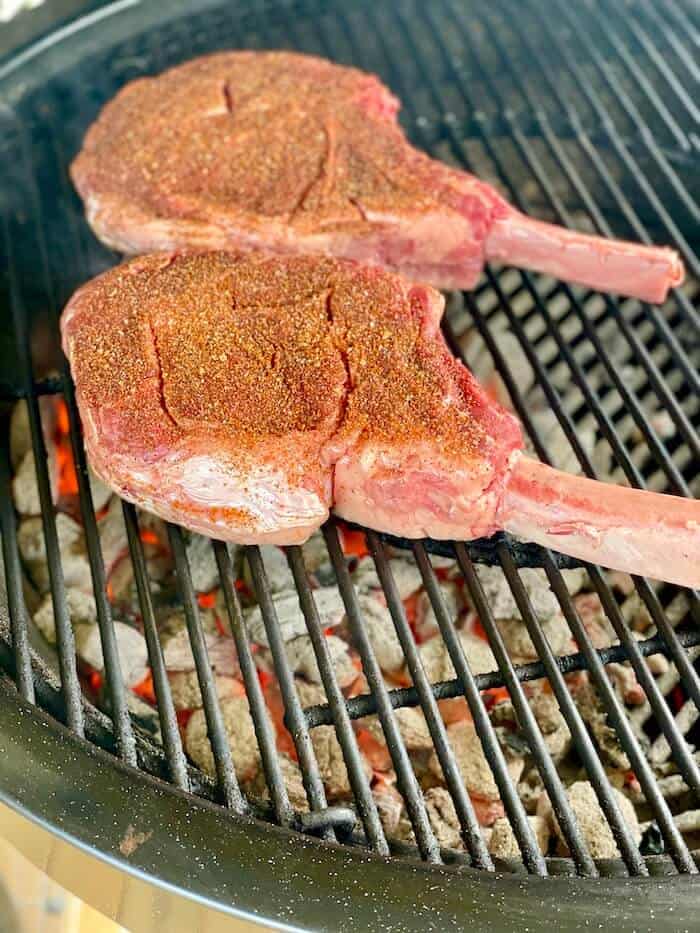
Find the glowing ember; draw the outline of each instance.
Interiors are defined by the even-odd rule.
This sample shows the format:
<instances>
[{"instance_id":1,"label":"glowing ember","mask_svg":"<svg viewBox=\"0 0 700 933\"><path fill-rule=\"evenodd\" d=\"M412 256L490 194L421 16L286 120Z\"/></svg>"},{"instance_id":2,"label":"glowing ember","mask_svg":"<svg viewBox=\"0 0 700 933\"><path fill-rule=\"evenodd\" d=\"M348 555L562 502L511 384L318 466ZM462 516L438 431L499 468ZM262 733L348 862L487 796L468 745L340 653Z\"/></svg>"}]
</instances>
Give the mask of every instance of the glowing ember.
<instances>
[{"instance_id":1,"label":"glowing ember","mask_svg":"<svg viewBox=\"0 0 700 933\"><path fill-rule=\"evenodd\" d=\"M352 557L361 558L370 554L366 542L366 538L363 532L340 525L339 528L341 545L344 555Z\"/></svg>"},{"instance_id":2,"label":"glowing ember","mask_svg":"<svg viewBox=\"0 0 700 933\"><path fill-rule=\"evenodd\" d=\"M58 471L58 493L61 498L73 497L78 495L78 481L74 463L70 439L70 426L67 405L61 397L56 397L55 428L54 434L55 452Z\"/></svg>"},{"instance_id":3,"label":"glowing ember","mask_svg":"<svg viewBox=\"0 0 700 933\"><path fill-rule=\"evenodd\" d=\"M216 591L214 590L209 592L197 594L197 601L200 608L207 609L212 609L216 604Z\"/></svg>"},{"instance_id":4,"label":"glowing ember","mask_svg":"<svg viewBox=\"0 0 700 933\"><path fill-rule=\"evenodd\" d=\"M151 545L162 548L162 543L156 534L152 530L146 529L140 531L140 538L143 543Z\"/></svg>"},{"instance_id":5,"label":"glowing ember","mask_svg":"<svg viewBox=\"0 0 700 933\"><path fill-rule=\"evenodd\" d=\"M152 675L150 669L143 680L131 688L133 693L135 694L145 701L155 706L156 704L156 699Z\"/></svg>"}]
</instances>

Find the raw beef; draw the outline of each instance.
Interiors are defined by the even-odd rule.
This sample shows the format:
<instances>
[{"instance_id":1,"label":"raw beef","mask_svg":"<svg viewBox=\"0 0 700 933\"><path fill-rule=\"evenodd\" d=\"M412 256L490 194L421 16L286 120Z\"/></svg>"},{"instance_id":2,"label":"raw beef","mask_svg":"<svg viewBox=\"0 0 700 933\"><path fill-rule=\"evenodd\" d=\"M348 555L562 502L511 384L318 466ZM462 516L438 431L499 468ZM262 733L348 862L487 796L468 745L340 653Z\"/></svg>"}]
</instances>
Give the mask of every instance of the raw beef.
<instances>
[{"instance_id":1,"label":"raw beef","mask_svg":"<svg viewBox=\"0 0 700 933\"><path fill-rule=\"evenodd\" d=\"M433 159L409 145L396 119L399 103L375 76L293 52L226 52L197 59L152 78L139 79L127 85L101 112L72 167L72 178L85 203L89 222L101 240L125 253L187 248L241 250L263 248L281 253L321 254L370 262L442 288L473 288L487 259L523 266L600 289L660 302L683 277L682 264L674 251L596 238L530 219L513 209L490 185Z\"/></svg>"},{"instance_id":2,"label":"raw beef","mask_svg":"<svg viewBox=\"0 0 700 933\"><path fill-rule=\"evenodd\" d=\"M561 473L523 456L521 431L515 418L487 395L464 366L451 355L438 328L444 302L439 293L379 269L339 260L213 253L200 255L161 254L135 259L96 278L74 294L62 317L64 349L71 363L90 461L95 473L125 498L201 533L241 542L302 543L333 511L351 521L409 538L468 539L505 529L587 560L688 585L700 585L700 502L597 483Z\"/></svg>"}]
</instances>

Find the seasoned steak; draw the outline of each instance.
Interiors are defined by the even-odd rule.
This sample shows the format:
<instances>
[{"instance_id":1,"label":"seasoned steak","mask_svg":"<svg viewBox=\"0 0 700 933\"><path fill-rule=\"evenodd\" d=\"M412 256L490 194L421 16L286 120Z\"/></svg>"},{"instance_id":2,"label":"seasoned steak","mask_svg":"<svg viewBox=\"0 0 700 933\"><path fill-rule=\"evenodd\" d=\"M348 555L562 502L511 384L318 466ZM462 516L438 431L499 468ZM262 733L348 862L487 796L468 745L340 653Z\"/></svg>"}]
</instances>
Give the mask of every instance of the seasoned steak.
<instances>
[{"instance_id":1,"label":"seasoned steak","mask_svg":"<svg viewBox=\"0 0 700 933\"><path fill-rule=\"evenodd\" d=\"M187 248L238 251L263 248L280 253L320 254L359 260L401 271L409 278L442 287L472 288L487 258L519 265L596 287L658 302L683 278L682 264L674 251L604 240L532 220L512 208L493 188L473 176L432 159L409 145L396 119L399 103L375 76L297 53L240 51L210 55L127 85L103 110L72 166L72 179L85 202L88 219L99 237L124 253Z\"/></svg>"},{"instance_id":2,"label":"seasoned steak","mask_svg":"<svg viewBox=\"0 0 700 933\"><path fill-rule=\"evenodd\" d=\"M303 541L325 520L331 508L346 519L401 536L467 540L503 528L588 560L691 585L700 583L700 506L698 502L608 485L561 473L523 457L521 433L516 419L488 396L465 367L451 355L438 328L444 302L439 293L379 269L339 260L218 253L199 255L162 254L131 260L85 285L71 298L62 318L64 349L71 363L90 461L98 475L127 499L197 531L240 542L289 544Z\"/></svg>"}]
</instances>

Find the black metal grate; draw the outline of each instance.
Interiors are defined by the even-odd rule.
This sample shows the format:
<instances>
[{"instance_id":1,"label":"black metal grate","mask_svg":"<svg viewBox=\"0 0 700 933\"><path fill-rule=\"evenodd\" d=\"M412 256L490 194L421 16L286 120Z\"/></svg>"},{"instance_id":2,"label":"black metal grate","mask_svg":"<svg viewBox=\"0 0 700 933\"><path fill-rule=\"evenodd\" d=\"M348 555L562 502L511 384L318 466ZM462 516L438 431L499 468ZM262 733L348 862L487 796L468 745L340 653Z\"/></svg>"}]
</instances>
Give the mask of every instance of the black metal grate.
<instances>
[{"instance_id":1,"label":"black metal grate","mask_svg":"<svg viewBox=\"0 0 700 933\"><path fill-rule=\"evenodd\" d=\"M77 733L115 752L122 760L242 814L251 807L237 783L180 528L168 528L217 774L215 787L186 761L158 637L138 514L125 503L124 515L161 724L162 750L150 745L135 728L128 713L72 384L57 351L57 314L74 287L116 260L89 235L65 168L100 105L127 80L221 46L296 47L378 72L403 99L405 127L419 146L499 182L516 204L535 214L621 236L676 243L693 277L700 273L694 247L698 232L697 109L689 88L699 75L692 48L699 35L690 10L674 0L643 0L625 7L612 0L573 6L555 0L556 15L543 15L543 5L502 0L470 10L456 0L318 5L310 2L220 6L169 21L62 69L40 85L16 92L0 110L2 248L4 255L1 299L11 359L0 386L2 400L27 399L60 657L60 686L47 679L30 649L10 482L9 419L3 419L0 440L0 513L11 632L0 656L23 698L38 702ZM505 538L456 546L454 553L498 664L498 671L473 676L431 567L431 542L411 546L457 677L444 683L429 683L387 560L387 541L370 532L367 539L414 686L388 690L369 639L334 523L323 532L370 693L347 700L339 687L299 547L286 551L329 704L303 709L297 697L260 551L245 549L310 807L310 814L295 815L288 797L227 551L219 542L213 546L270 796L270 818L282 825L386 853L397 851L385 835L351 722L370 713L378 714L421 858L434 864L457 856L441 851L393 711L401 706L421 706L454 804L469 864L487 871L494 869L440 715L438 700L465 696L528 872L568 871L590 876L612 868L593 860L521 684L547 677L630 875L645 875L649 869L622 816L598 753L564 680L564 674L588 669L678 873L698 871L606 669L610 663L629 659L674 761L692 795L700 792L699 762L644 659L660 652L671 658L687 701L700 707L700 680L687 650L700 644L700 604L696 593L686 592L688 615L679 627L666 614L678 591L635 578L634 585L657 630L649 639L634 640L603 572L587 568L620 644L596 650L566 588L558 555ZM532 393L542 393L584 474L597 476L596 465L579 434L590 427L614 465L614 478L692 496L700 462L697 282L674 292L664 309L614 299L513 270L490 270L475 293L453 296L445 334L456 351L461 346L452 322L467 320L484 341L539 458L550 462L554 454L531 412ZM62 392L67 403L109 695L109 719L81 695L43 436L39 397ZM571 853L571 860L543 859L480 692L504 684ZM474 568L475 559L502 566L540 661L514 667ZM562 658L553 654L519 575L519 566L543 566L580 652ZM319 725L335 726L364 832L350 840L355 814L349 807L328 805L310 735ZM534 375L534 387L522 392L497 337L506 329L514 336ZM668 418L674 430L662 436L654 414ZM59 378L42 378L56 364Z\"/></svg>"}]
</instances>

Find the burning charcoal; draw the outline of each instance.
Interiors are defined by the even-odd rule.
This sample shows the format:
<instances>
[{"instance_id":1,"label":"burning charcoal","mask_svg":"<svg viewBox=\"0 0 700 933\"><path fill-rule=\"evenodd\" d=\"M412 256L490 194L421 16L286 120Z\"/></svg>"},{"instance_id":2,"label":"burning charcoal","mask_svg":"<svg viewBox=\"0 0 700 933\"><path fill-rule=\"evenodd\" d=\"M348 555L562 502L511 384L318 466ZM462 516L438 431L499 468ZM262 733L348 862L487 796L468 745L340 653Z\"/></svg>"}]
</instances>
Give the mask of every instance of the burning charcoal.
<instances>
[{"instance_id":1,"label":"burning charcoal","mask_svg":"<svg viewBox=\"0 0 700 933\"><path fill-rule=\"evenodd\" d=\"M382 826L386 835L391 838L396 837L402 819L407 819L403 799L393 783L386 781L379 781L372 787L372 792Z\"/></svg>"},{"instance_id":2,"label":"burning charcoal","mask_svg":"<svg viewBox=\"0 0 700 933\"><path fill-rule=\"evenodd\" d=\"M98 529L107 580L119 561L127 555L128 545L121 500L115 495L110 502L109 507L105 515L98 520Z\"/></svg>"},{"instance_id":3,"label":"burning charcoal","mask_svg":"<svg viewBox=\"0 0 700 933\"><path fill-rule=\"evenodd\" d=\"M321 683L321 677L310 637L306 635L302 635L286 643L286 654L293 672L301 675L313 683ZM341 688L347 687L355 680L357 673L346 642L334 635L325 635L326 641L337 680Z\"/></svg>"},{"instance_id":4,"label":"burning charcoal","mask_svg":"<svg viewBox=\"0 0 700 933\"><path fill-rule=\"evenodd\" d=\"M320 530L315 532L304 544L302 550L304 566L308 574L315 575L323 565L330 565L329 557L322 532Z\"/></svg>"},{"instance_id":5,"label":"burning charcoal","mask_svg":"<svg viewBox=\"0 0 700 933\"><path fill-rule=\"evenodd\" d=\"M129 688L144 680L149 668L148 654L145 640L138 630L121 622L115 621L113 625L116 638L121 669L124 682ZM104 665L99 628L93 624L79 624L74 626L77 657L100 673L104 670Z\"/></svg>"},{"instance_id":6,"label":"burning charcoal","mask_svg":"<svg viewBox=\"0 0 700 933\"><path fill-rule=\"evenodd\" d=\"M516 859L521 859L521 852L510 822L507 817L499 818L494 824L489 844L489 851L492 857L503 860ZM542 817L535 815L528 818L539 847L541 853L546 854L549 845L550 831L547 821Z\"/></svg>"},{"instance_id":7,"label":"burning charcoal","mask_svg":"<svg viewBox=\"0 0 700 933\"><path fill-rule=\"evenodd\" d=\"M444 641L439 637L435 637L421 644L419 649L422 661L430 681L434 683L442 681L454 679L456 674ZM468 630L460 630L459 638L471 671L475 675L492 672L498 669L497 663L488 643L482 638Z\"/></svg>"},{"instance_id":8,"label":"burning charcoal","mask_svg":"<svg viewBox=\"0 0 700 933\"><path fill-rule=\"evenodd\" d=\"M278 753L278 760L283 779L290 802L294 810L298 812L306 812L310 809L304 787L301 771L297 763L284 753ZM267 801L271 798L263 770L261 767L254 777L246 786L246 792L252 797Z\"/></svg>"},{"instance_id":9,"label":"burning charcoal","mask_svg":"<svg viewBox=\"0 0 700 933\"><path fill-rule=\"evenodd\" d=\"M194 589L200 593L207 593L215 588L219 581L217 565L211 540L204 536L190 532L187 537L186 551L188 559L191 577Z\"/></svg>"},{"instance_id":10,"label":"burning charcoal","mask_svg":"<svg viewBox=\"0 0 700 933\"><path fill-rule=\"evenodd\" d=\"M217 674L230 677L239 677L240 671L235 645L232 638L220 635L216 628L210 630L203 624L205 640L210 665ZM176 632L161 632L161 641L166 669L170 671L194 671L195 665L187 628L181 628ZM207 614L201 613L203 623Z\"/></svg>"},{"instance_id":11,"label":"burning charcoal","mask_svg":"<svg viewBox=\"0 0 700 933\"><path fill-rule=\"evenodd\" d=\"M416 632L422 638L429 638L440 631L428 592L422 591L418 597L416 613ZM463 607L463 602L460 588L453 582L441 582L439 586L448 616L453 621L457 620Z\"/></svg>"},{"instance_id":12,"label":"burning charcoal","mask_svg":"<svg viewBox=\"0 0 700 933\"><path fill-rule=\"evenodd\" d=\"M462 335L459 342L465 357L466 364L480 383L484 386L507 408L512 408L510 397L501 377L495 368L493 359L485 345L482 337L475 328L470 328ZM523 394L534 384L534 374L520 343L515 335L505 330L499 330L497 335L498 345L508 362L508 366Z\"/></svg>"},{"instance_id":13,"label":"burning charcoal","mask_svg":"<svg viewBox=\"0 0 700 933\"><path fill-rule=\"evenodd\" d=\"M627 705L634 706L640 706L646 702L646 696L642 687L638 682L634 671L628 663L612 663L607 666L608 673L619 694Z\"/></svg>"},{"instance_id":14,"label":"burning charcoal","mask_svg":"<svg viewBox=\"0 0 700 933\"><path fill-rule=\"evenodd\" d=\"M250 782L254 779L260 767L260 754L247 699L240 696L221 701L221 712L237 778L242 783ZM205 714L200 708L194 712L188 721L185 733L185 747L188 755L200 768L211 776L216 778L216 767L208 736Z\"/></svg>"},{"instance_id":15,"label":"burning charcoal","mask_svg":"<svg viewBox=\"0 0 700 933\"><path fill-rule=\"evenodd\" d=\"M617 636L607 616L597 593L579 593L573 601L583 626L596 649L606 648L617 641Z\"/></svg>"},{"instance_id":16,"label":"burning charcoal","mask_svg":"<svg viewBox=\"0 0 700 933\"><path fill-rule=\"evenodd\" d=\"M597 744L604 762L613 768L626 771L630 769L629 760L620 743L616 730L608 724L606 712L593 685L587 680L583 680L574 694L574 699L582 717L592 734Z\"/></svg>"},{"instance_id":17,"label":"burning charcoal","mask_svg":"<svg viewBox=\"0 0 700 933\"><path fill-rule=\"evenodd\" d=\"M85 592L92 592L91 574L82 527L65 513L57 513L56 518L56 526L65 583L67 587L75 587ZM18 530L18 543L21 555L33 582L42 594L48 592L50 585L42 521L41 517L33 517L22 520Z\"/></svg>"},{"instance_id":18,"label":"burning charcoal","mask_svg":"<svg viewBox=\"0 0 700 933\"><path fill-rule=\"evenodd\" d=\"M541 775L536 767L533 766L524 771L518 786L518 794L528 814L536 814L540 799L544 793L544 789Z\"/></svg>"},{"instance_id":19,"label":"burning charcoal","mask_svg":"<svg viewBox=\"0 0 700 933\"><path fill-rule=\"evenodd\" d=\"M586 781L577 781L567 789L567 795L584 839L593 858L619 858L620 854L611 830L601 809L592 785ZM629 799L613 787L613 792L623 817L637 844L641 841L641 833L635 809ZM558 822L547 797L543 795L539 812L547 821L551 829L557 836L562 850L568 855L568 850Z\"/></svg>"},{"instance_id":20,"label":"burning charcoal","mask_svg":"<svg viewBox=\"0 0 700 933\"><path fill-rule=\"evenodd\" d=\"M12 493L16 509L22 515L39 515L41 511L41 504L37 482L34 457L32 450L27 450L12 480ZM52 447L48 447L48 468L53 503L57 500L58 490L58 473L55 460L52 454Z\"/></svg>"},{"instance_id":21,"label":"burning charcoal","mask_svg":"<svg viewBox=\"0 0 700 933\"><path fill-rule=\"evenodd\" d=\"M464 783L472 797L485 801L496 801L500 799L497 785L483 751L474 723L469 720L463 720L448 726L447 734L459 767ZM508 770L512 780L517 783L522 772L524 763L521 757L511 757L508 761ZM429 764L430 769L435 776L442 779L442 772L437 755L433 750Z\"/></svg>"},{"instance_id":22,"label":"burning charcoal","mask_svg":"<svg viewBox=\"0 0 700 933\"><path fill-rule=\"evenodd\" d=\"M581 472L581 464L554 412L548 408L530 413L536 429L544 444L552 461L552 465L563 471L576 474ZM607 447L602 448L600 452L596 451L596 436L594 427L580 423L577 427L577 437L585 451L591 456L595 456L601 473L606 475L609 471L610 459Z\"/></svg>"},{"instance_id":23,"label":"burning charcoal","mask_svg":"<svg viewBox=\"0 0 700 933\"><path fill-rule=\"evenodd\" d=\"M391 615L387 607L374 596L368 593L360 595L359 600L364 626L380 667L386 673L394 673L398 671L404 666L405 660L402 648L395 630Z\"/></svg>"},{"instance_id":24,"label":"burning charcoal","mask_svg":"<svg viewBox=\"0 0 700 933\"><path fill-rule=\"evenodd\" d=\"M333 726L325 725L311 729L311 739L322 779L329 802L351 798L352 792L341 748ZM363 762L368 779L371 775L371 769L363 758Z\"/></svg>"},{"instance_id":25,"label":"burning charcoal","mask_svg":"<svg viewBox=\"0 0 700 933\"><path fill-rule=\"evenodd\" d=\"M433 743L423 711L415 706L395 709L395 716L403 739L407 749L412 752L433 751Z\"/></svg>"},{"instance_id":26,"label":"burning charcoal","mask_svg":"<svg viewBox=\"0 0 700 933\"><path fill-rule=\"evenodd\" d=\"M700 810L688 810L674 816L674 822L682 834L691 834L700 832Z\"/></svg>"},{"instance_id":27,"label":"burning charcoal","mask_svg":"<svg viewBox=\"0 0 700 933\"><path fill-rule=\"evenodd\" d=\"M413 561L403 558L392 558L388 562L400 599L405 599L422 588L422 578L419 570ZM373 590L382 590L381 585L372 558L368 556L360 559L353 574L353 579L358 593L363 593Z\"/></svg>"},{"instance_id":28,"label":"burning charcoal","mask_svg":"<svg viewBox=\"0 0 700 933\"><path fill-rule=\"evenodd\" d=\"M284 594L295 594L294 578L288 564L284 551L279 547L272 545L260 546L260 551L263 561L269 586L273 595ZM244 566L244 578L250 589L254 591L253 580L247 560Z\"/></svg>"},{"instance_id":29,"label":"burning charcoal","mask_svg":"<svg viewBox=\"0 0 700 933\"><path fill-rule=\"evenodd\" d=\"M555 696L551 693L541 690L528 700L542 733L546 745L554 762L559 762L567 753L571 745L571 737L568 727L560 710Z\"/></svg>"},{"instance_id":30,"label":"burning charcoal","mask_svg":"<svg viewBox=\"0 0 700 933\"><path fill-rule=\"evenodd\" d=\"M511 619L499 619L496 623L512 661L516 664L522 664L538 660L538 655L524 623L518 618ZM572 637L564 616L560 613L548 617L544 621L540 620L541 629L554 654L566 653L571 645Z\"/></svg>"},{"instance_id":31,"label":"burning charcoal","mask_svg":"<svg viewBox=\"0 0 700 933\"><path fill-rule=\"evenodd\" d=\"M295 687L302 707L306 708L319 705L325 705L327 701L325 690L322 684L318 683L311 683L300 677L295 677Z\"/></svg>"},{"instance_id":32,"label":"burning charcoal","mask_svg":"<svg viewBox=\"0 0 700 933\"><path fill-rule=\"evenodd\" d=\"M433 751L433 742L422 710L416 707L401 707L394 710L395 718L405 745L409 752ZM361 724L368 729L374 738L385 746L386 744L383 730L377 716L371 716L361 719Z\"/></svg>"},{"instance_id":33,"label":"burning charcoal","mask_svg":"<svg viewBox=\"0 0 700 933\"><path fill-rule=\"evenodd\" d=\"M521 620L521 615L506 577L500 568L477 564L476 571L494 616L498 620ZM523 585L529 597L535 614L541 623L555 616L559 616L561 612L557 598L551 590L545 572L538 569L524 568L518 572ZM577 569L562 571L569 593L573 596L580 591L586 579L586 571Z\"/></svg>"},{"instance_id":34,"label":"burning charcoal","mask_svg":"<svg viewBox=\"0 0 700 933\"><path fill-rule=\"evenodd\" d=\"M197 674L195 670L187 671L169 671L168 676L173 702L176 710L190 710L202 707L202 698ZM233 677L216 675L214 679L218 698L223 700L241 696L244 691L244 687L239 680Z\"/></svg>"},{"instance_id":35,"label":"burning charcoal","mask_svg":"<svg viewBox=\"0 0 700 933\"><path fill-rule=\"evenodd\" d=\"M430 823L440 847L456 850L461 850L465 848L461 835L459 822L451 795L444 787L433 787L426 791L424 797L427 812Z\"/></svg>"},{"instance_id":36,"label":"burning charcoal","mask_svg":"<svg viewBox=\"0 0 700 933\"><path fill-rule=\"evenodd\" d=\"M694 724L700 716L700 712L692 699L688 699L683 705L675 716L675 722L678 729L683 736L687 736ZM671 755L671 749L668 740L664 734L660 733L652 744L648 757L652 764L657 765L667 761Z\"/></svg>"},{"instance_id":37,"label":"burning charcoal","mask_svg":"<svg viewBox=\"0 0 700 933\"><path fill-rule=\"evenodd\" d=\"M142 730L147 733L152 740L159 744L162 744L162 737L160 727L160 722L157 709L146 702L130 690L126 693L127 699L127 705L132 718L137 726Z\"/></svg>"},{"instance_id":38,"label":"burning charcoal","mask_svg":"<svg viewBox=\"0 0 700 933\"><path fill-rule=\"evenodd\" d=\"M94 624L97 620L96 607L94 597L90 594L84 593L74 587L69 587L66 591L67 606L72 624ZM34 623L47 641L51 644L56 644L55 622L52 595L48 593L44 598L39 608L33 616Z\"/></svg>"},{"instance_id":39,"label":"burning charcoal","mask_svg":"<svg viewBox=\"0 0 700 933\"><path fill-rule=\"evenodd\" d=\"M32 443L28 408L26 401L22 400L17 402L12 411L10 422L10 443L11 465L15 472L27 452L31 449Z\"/></svg>"},{"instance_id":40,"label":"burning charcoal","mask_svg":"<svg viewBox=\"0 0 700 933\"><path fill-rule=\"evenodd\" d=\"M306 621L300 606L297 593L284 593L275 599L275 608L283 638L288 641L306 633ZM339 625L345 615L345 608L339 592L336 588L326 587L314 591L314 598L319 615L321 627L325 630ZM251 640L267 647L268 643L260 607L256 606L246 613L246 623Z\"/></svg>"}]
</instances>

